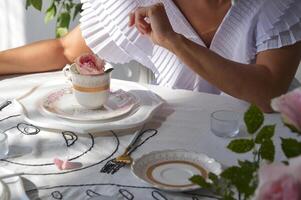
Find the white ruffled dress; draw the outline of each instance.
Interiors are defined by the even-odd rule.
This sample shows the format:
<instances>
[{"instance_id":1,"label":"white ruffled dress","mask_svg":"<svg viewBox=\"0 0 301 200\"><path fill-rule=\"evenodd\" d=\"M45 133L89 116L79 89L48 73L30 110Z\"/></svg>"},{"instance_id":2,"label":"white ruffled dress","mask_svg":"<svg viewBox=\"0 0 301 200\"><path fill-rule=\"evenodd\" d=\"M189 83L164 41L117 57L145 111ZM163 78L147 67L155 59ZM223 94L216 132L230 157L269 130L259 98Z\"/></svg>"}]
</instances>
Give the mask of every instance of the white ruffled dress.
<instances>
[{"instance_id":1,"label":"white ruffled dress","mask_svg":"<svg viewBox=\"0 0 301 200\"><path fill-rule=\"evenodd\" d=\"M175 89L185 89L218 94L220 91L201 77L195 73L172 53L162 47L152 44L146 36L141 36L135 28L128 28L128 14L136 8L142 6L153 4L159 2L164 3L168 16L175 31L181 34L200 45L205 46L204 42L200 38L172 0L81 0L83 4L83 11L81 14L80 25L83 37L92 51L105 59L109 62L118 63L126 63L132 60L136 60L153 71L155 76L156 84ZM209 48L218 54L228 59L242 63L255 63L255 58L257 53L270 49L280 48L284 46L291 45L301 40L301 0L237 0L235 4L231 7L217 31Z\"/></svg>"}]
</instances>

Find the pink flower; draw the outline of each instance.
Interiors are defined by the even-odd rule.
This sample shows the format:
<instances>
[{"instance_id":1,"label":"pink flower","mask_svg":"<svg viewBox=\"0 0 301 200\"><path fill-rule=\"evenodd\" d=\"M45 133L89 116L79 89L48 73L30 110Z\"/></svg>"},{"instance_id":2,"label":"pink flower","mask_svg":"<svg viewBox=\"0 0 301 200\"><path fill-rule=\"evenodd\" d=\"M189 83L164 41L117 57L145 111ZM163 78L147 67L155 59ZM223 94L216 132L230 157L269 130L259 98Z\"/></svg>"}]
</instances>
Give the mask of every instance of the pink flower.
<instances>
[{"instance_id":1,"label":"pink flower","mask_svg":"<svg viewBox=\"0 0 301 200\"><path fill-rule=\"evenodd\" d=\"M298 157L291 160L289 166L282 164L275 164L265 165L260 168L259 173L259 185L256 191L254 200L301 200L301 157Z\"/></svg>"},{"instance_id":2,"label":"pink flower","mask_svg":"<svg viewBox=\"0 0 301 200\"><path fill-rule=\"evenodd\" d=\"M273 99L271 105L274 110L280 112L282 115L285 122L286 123L292 125L300 131L301 131L301 88L299 88L279 97Z\"/></svg>"},{"instance_id":3,"label":"pink flower","mask_svg":"<svg viewBox=\"0 0 301 200\"><path fill-rule=\"evenodd\" d=\"M77 70L80 74L85 75L100 75L104 73L105 67L104 69L105 63L105 61L101 59L94 54L84 54L76 59L75 61Z\"/></svg>"}]
</instances>

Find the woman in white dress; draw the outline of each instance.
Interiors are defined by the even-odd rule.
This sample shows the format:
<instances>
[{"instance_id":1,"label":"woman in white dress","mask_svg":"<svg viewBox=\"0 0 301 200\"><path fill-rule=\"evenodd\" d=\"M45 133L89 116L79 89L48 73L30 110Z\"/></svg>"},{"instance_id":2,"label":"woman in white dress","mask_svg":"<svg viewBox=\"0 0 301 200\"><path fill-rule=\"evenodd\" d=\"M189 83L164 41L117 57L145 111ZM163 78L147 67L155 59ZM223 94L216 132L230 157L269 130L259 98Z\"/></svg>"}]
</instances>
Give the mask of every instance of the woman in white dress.
<instances>
[{"instance_id":1,"label":"woman in white dress","mask_svg":"<svg viewBox=\"0 0 301 200\"><path fill-rule=\"evenodd\" d=\"M213 93L225 93L258 105L264 111L270 111L270 99L286 92L293 79L301 58L301 0L238 0L234 3L229 0L195 0L191 1L183 0L82 0L84 10L81 14L80 25L63 38L59 39L43 41L26 46L6 51L0 53L0 74L5 74L44 71L61 69L65 64L73 62L76 57L85 52L93 52L110 62L119 63L125 63L135 59L153 71L157 84L172 88L176 88Z\"/></svg>"}]
</instances>

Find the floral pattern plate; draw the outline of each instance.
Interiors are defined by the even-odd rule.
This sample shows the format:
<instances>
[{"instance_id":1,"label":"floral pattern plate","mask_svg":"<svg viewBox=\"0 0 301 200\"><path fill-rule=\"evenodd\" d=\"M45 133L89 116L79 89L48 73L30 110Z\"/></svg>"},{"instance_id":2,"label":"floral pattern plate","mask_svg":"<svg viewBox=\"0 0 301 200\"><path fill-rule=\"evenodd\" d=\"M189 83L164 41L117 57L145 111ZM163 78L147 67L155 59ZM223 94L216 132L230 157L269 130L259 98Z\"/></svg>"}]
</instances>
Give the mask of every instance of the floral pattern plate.
<instances>
[{"instance_id":1,"label":"floral pattern plate","mask_svg":"<svg viewBox=\"0 0 301 200\"><path fill-rule=\"evenodd\" d=\"M72 88L68 87L52 91L43 98L41 102L41 110L48 114L67 119L71 120L86 121L101 121L113 119L124 116L132 111L139 106L137 98L129 93L122 90L118 90L111 93L107 102L104 106L99 109L88 109L81 106L76 100L73 94Z\"/></svg>"},{"instance_id":2,"label":"floral pattern plate","mask_svg":"<svg viewBox=\"0 0 301 200\"><path fill-rule=\"evenodd\" d=\"M136 98L138 102L137 108L134 107L130 112L119 117L115 117L108 120L91 120L93 121L85 120L72 120L60 117L55 114L49 114L42 110L41 104L45 98L55 91L71 87L69 83L64 79L60 79L53 81L47 81L39 86L31 93L21 99L13 101L20 108L25 121L28 123L38 127L57 130L63 130L75 132L80 134L95 133L100 133L111 130L122 130L141 126L151 119L153 115L165 102L157 95L148 89L142 86L137 83L113 79L111 81L111 86L113 91L122 90Z\"/></svg>"},{"instance_id":3,"label":"floral pattern plate","mask_svg":"<svg viewBox=\"0 0 301 200\"><path fill-rule=\"evenodd\" d=\"M189 178L195 175L201 175L205 178L207 178L209 172L212 172L218 175L221 173L221 165L213 159L204 154L182 150L167 150L163 151L155 151L148 154L144 155L135 161L132 166L132 171L137 177L159 189L167 191L179 192L188 191L192 190L199 189L199 186L194 184L189 181Z\"/></svg>"}]
</instances>

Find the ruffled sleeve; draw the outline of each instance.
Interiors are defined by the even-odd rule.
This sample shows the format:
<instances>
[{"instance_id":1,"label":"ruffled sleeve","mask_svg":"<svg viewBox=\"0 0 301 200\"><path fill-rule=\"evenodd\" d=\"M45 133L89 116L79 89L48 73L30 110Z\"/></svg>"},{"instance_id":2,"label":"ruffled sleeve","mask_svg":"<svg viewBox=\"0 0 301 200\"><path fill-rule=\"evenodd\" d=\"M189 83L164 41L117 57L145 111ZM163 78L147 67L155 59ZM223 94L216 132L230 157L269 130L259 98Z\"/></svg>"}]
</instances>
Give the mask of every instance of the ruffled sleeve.
<instances>
[{"instance_id":1,"label":"ruffled sleeve","mask_svg":"<svg viewBox=\"0 0 301 200\"><path fill-rule=\"evenodd\" d=\"M133 10L139 6L137 1L131 0L80 0L83 4L83 12L81 13L80 24L82 34L87 44L93 52L109 62L122 64L130 61L135 60L154 71L156 70L150 58L153 50L153 45L148 38L141 36L136 29L128 27L128 14Z\"/></svg>"},{"instance_id":2,"label":"ruffled sleeve","mask_svg":"<svg viewBox=\"0 0 301 200\"><path fill-rule=\"evenodd\" d=\"M301 40L301 0L266 0L259 12L258 19L256 35L256 43L257 53L270 49L280 48L286 46L294 44Z\"/></svg>"}]
</instances>

